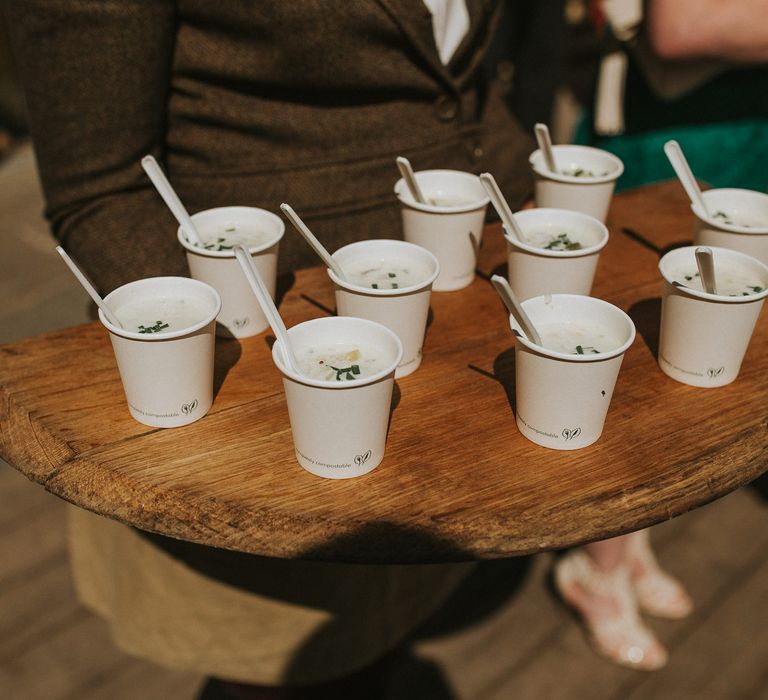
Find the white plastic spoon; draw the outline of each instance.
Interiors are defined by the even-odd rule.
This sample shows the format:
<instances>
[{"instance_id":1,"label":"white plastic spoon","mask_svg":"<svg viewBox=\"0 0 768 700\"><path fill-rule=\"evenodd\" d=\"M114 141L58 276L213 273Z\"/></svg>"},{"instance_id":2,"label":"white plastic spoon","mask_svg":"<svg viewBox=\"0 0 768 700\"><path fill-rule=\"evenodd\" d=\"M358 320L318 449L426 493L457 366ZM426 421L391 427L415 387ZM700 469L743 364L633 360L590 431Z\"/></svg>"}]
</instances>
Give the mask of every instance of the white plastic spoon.
<instances>
[{"instance_id":1,"label":"white plastic spoon","mask_svg":"<svg viewBox=\"0 0 768 700\"><path fill-rule=\"evenodd\" d=\"M347 277L338 263L314 235L289 204L283 203L279 206L283 212L296 229L304 238L323 261L341 280L347 281Z\"/></svg>"},{"instance_id":2,"label":"white plastic spoon","mask_svg":"<svg viewBox=\"0 0 768 700\"><path fill-rule=\"evenodd\" d=\"M695 250L695 256L700 277L704 290L708 293L713 294L717 294L716 287L714 261L712 251L709 247L697 247Z\"/></svg>"},{"instance_id":3,"label":"white plastic spoon","mask_svg":"<svg viewBox=\"0 0 768 700\"><path fill-rule=\"evenodd\" d=\"M295 372L301 375L305 374L300 370L290 342L286 327L269 292L258 271L248 250L242 244L238 244L233 247L235 255L252 290L257 299L266 318L272 330L280 341L284 359L287 365Z\"/></svg>"},{"instance_id":4,"label":"white plastic spoon","mask_svg":"<svg viewBox=\"0 0 768 700\"><path fill-rule=\"evenodd\" d=\"M670 140L664 144L664 150L680 181L693 204L698 205L705 215L710 216L700 188L678 142L674 140Z\"/></svg>"},{"instance_id":5,"label":"white plastic spoon","mask_svg":"<svg viewBox=\"0 0 768 700\"><path fill-rule=\"evenodd\" d=\"M491 281L505 306L514 317L522 329L527 338L536 345L543 346L541 338L538 332L528 316L525 312L505 278L498 275L492 275Z\"/></svg>"},{"instance_id":6,"label":"white plastic spoon","mask_svg":"<svg viewBox=\"0 0 768 700\"><path fill-rule=\"evenodd\" d=\"M396 162L399 170L411 194L416 201L423 204L428 204L427 200L422 191L417 181L411 165L407 158L401 156L396 158Z\"/></svg>"},{"instance_id":7,"label":"white plastic spoon","mask_svg":"<svg viewBox=\"0 0 768 700\"><path fill-rule=\"evenodd\" d=\"M557 169L550 133L547 125L542 123L537 123L535 126L535 135L540 149L541 149L547 169L553 173L557 173Z\"/></svg>"},{"instance_id":8,"label":"white plastic spoon","mask_svg":"<svg viewBox=\"0 0 768 700\"><path fill-rule=\"evenodd\" d=\"M184 231L189 242L202 247L202 239L183 204L157 162L153 156L149 155L141 159L142 166L160 195Z\"/></svg>"},{"instance_id":9,"label":"white plastic spoon","mask_svg":"<svg viewBox=\"0 0 768 700\"><path fill-rule=\"evenodd\" d=\"M508 232L522 242L525 242L525 236L514 216L495 179L490 173L482 173L479 178Z\"/></svg>"},{"instance_id":10,"label":"white plastic spoon","mask_svg":"<svg viewBox=\"0 0 768 700\"><path fill-rule=\"evenodd\" d=\"M89 281L61 246L57 246L56 250L92 299L102 311L109 322L118 328L123 328L122 324L107 305Z\"/></svg>"}]
</instances>

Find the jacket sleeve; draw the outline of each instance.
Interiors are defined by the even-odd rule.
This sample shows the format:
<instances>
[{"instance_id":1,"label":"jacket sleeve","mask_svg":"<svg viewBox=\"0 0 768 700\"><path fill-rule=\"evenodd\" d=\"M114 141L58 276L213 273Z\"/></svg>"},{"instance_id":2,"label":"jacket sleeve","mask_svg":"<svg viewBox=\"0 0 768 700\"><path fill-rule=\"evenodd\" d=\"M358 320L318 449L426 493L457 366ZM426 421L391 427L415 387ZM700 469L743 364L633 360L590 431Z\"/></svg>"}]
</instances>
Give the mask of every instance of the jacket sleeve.
<instances>
[{"instance_id":1,"label":"jacket sleeve","mask_svg":"<svg viewBox=\"0 0 768 700\"><path fill-rule=\"evenodd\" d=\"M167 104L170 94L176 23L174 0L15 0L5 5L15 55L26 94L30 125L46 201L46 215L58 240L74 255L103 293L136 278L167 274L187 274L183 254L175 238L176 224L140 167L140 157L151 152L162 160Z\"/></svg>"}]
</instances>

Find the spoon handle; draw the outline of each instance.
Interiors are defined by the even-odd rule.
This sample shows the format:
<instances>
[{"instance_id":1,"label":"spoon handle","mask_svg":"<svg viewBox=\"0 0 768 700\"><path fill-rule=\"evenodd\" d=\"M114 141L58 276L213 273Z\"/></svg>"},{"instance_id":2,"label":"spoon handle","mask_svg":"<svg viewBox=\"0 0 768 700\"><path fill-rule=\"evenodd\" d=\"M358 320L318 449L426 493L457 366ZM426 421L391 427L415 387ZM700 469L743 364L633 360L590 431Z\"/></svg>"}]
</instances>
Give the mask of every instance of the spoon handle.
<instances>
[{"instance_id":1,"label":"spoon handle","mask_svg":"<svg viewBox=\"0 0 768 700\"><path fill-rule=\"evenodd\" d=\"M343 281L347 281L346 276L338 263L314 235L290 205L283 203L279 207L292 224L328 267Z\"/></svg>"},{"instance_id":2,"label":"spoon handle","mask_svg":"<svg viewBox=\"0 0 768 700\"><path fill-rule=\"evenodd\" d=\"M498 275L492 275L491 281L505 306L509 312L518 322L527 338L537 345L543 346L541 338L535 327L521 305L505 278Z\"/></svg>"},{"instance_id":3,"label":"spoon handle","mask_svg":"<svg viewBox=\"0 0 768 700\"><path fill-rule=\"evenodd\" d=\"M399 170L407 186L415 200L420 203L424 204L428 203L418 183L411 165L407 158L401 156L396 158L396 162Z\"/></svg>"},{"instance_id":4,"label":"spoon handle","mask_svg":"<svg viewBox=\"0 0 768 700\"><path fill-rule=\"evenodd\" d=\"M524 241L525 237L498 185L492 174L488 173L481 173L480 178L481 182L487 193L494 207L508 231L520 241Z\"/></svg>"},{"instance_id":5,"label":"spoon handle","mask_svg":"<svg viewBox=\"0 0 768 700\"><path fill-rule=\"evenodd\" d=\"M711 294L717 294L716 287L714 261L712 250L706 247L697 247L695 251L695 256L700 277L705 291Z\"/></svg>"},{"instance_id":6,"label":"spoon handle","mask_svg":"<svg viewBox=\"0 0 768 700\"><path fill-rule=\"evenodd\" d=\"M233 249L244 275L257 299L272 330L280 341L284 359L289 367L298 374L303 374L299 368L291 347L286 327L266 286L258 271L248 250L241 244L237 244Z\"/></svg>"},{"instance_id":7,"label":"spoon handle","mask_svg":"<svg viewBox=\"0 0 768 700\"><path fill-rule=\"evenodd\" d=\"M66 252L61 246L57 246L56 250L60 255L71 271L91 298L102 311L109 322L113 325L119 328L123 328L122 324L117 318L82 272Z\"/></svg>"},{"instance_id":8,"label":"spoon handle","mask_svg":"<svg viewBox=\"0 0 768 700\"><path fill-rule=\"evenodd\" d=\"M547 169L553 173L557 173L557 168L554 155L550 133L546 124L541 123L537 123L534 128L536 138L543 155Z\"/></svg>"},{"instance_id":9,"label":"spoon handle","mask_svg":"<svg viewBox=\"0 0 768 700\"><path fill-rule=\"evenodd\" d=\"M202 246L202 240L189 214L157 162L153 156L149 155L142 158L141 163L144 170L176 219L184 231L189 241L194 245Z\"/></svg>"},{"instance_id":10,"label":"spoon handle","mask_svg":"<svg viewBox=\"0 0 768 700\"><path fill-rule=\"evenodd\" d=\"M664 144L664 150L679 179L692 203L698 205L701 210L708 216L710 215L705 203L701 190L678 142L674 140L670 140Z\"/></svg>"}]
</instances>

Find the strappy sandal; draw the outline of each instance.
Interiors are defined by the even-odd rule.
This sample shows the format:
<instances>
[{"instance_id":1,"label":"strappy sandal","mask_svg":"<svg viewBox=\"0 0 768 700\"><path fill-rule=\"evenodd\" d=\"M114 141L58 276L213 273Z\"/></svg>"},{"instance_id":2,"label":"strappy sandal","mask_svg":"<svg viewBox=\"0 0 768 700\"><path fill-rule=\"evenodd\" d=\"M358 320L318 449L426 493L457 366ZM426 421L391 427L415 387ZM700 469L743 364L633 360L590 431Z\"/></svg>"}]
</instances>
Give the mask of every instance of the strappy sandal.
<instances>
[{"instance_id":1,"label":"strappy sandal","mask_svg":"<svg viewBox=\"0 0 768 700\"><path fill-rule=\"evenodd\" d=\"M594 648L602 655L617 664L635 669L651 671L661 668L666 664L668 657L666 650L642 621L639 615L637 602L630 580L630 569L623 564L610 571L600 569L582 549L571 551L558 560L554 569L554 583L562 599L579 613Z\"/></svg>"},{"instance_id":2,"label":"strappy sandal","mask_svg":"<svg viewBox=\"0 0 768 700\"><path fill-rule=\"evenodd\" d=\"M692 599L679 581L661 569L651 548L647 529L632 534L628 539L626 556L630 571L630 579L641 609L652 616L668 619L681 619L689 615L693 609Z\"/></svg>"}]
</instances>

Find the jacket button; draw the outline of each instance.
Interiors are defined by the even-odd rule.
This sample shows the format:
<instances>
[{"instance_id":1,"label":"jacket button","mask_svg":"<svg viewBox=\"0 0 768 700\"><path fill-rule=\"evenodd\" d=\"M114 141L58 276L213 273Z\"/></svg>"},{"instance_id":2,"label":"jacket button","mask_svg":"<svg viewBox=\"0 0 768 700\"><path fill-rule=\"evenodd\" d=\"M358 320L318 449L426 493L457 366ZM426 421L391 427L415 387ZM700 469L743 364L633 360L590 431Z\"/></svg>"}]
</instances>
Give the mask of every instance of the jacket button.
<instances>
[{"instance_id":1,"label":"jacket button","mask_svg":"<svg viewBox=\"0 0 768 700\"><path fill-rule=\"evenodd\" d=\"M447 95L442 95L435 101L435 110L438 117L441 121L448 122L453 120L458 116L459 110L459 105L455 99Z\"/></svg>"}]
</instances>

